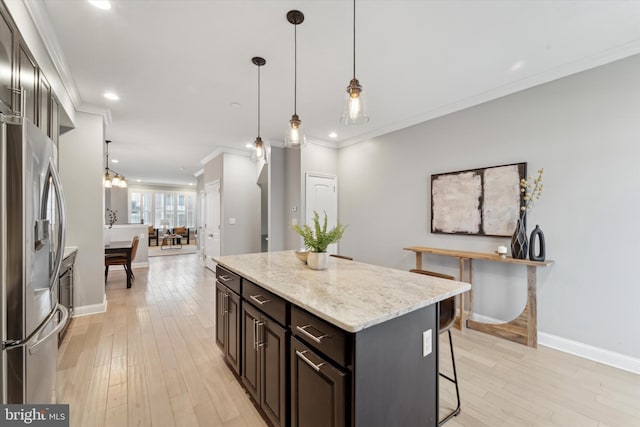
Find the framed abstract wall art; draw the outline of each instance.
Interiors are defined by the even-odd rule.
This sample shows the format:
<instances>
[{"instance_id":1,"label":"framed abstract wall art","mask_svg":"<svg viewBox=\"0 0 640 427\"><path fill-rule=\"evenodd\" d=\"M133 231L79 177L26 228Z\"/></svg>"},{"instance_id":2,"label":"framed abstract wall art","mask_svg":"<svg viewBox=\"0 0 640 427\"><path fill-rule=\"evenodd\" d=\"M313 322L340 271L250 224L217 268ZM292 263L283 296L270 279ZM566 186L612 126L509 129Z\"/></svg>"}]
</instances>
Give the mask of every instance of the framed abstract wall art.
<instances>
[{"instance_id":1,"label":"framed abstract wall art","mask_svg":"<svg viewBox=\"0 0 640 427\"><path fill-rule=\"evenodd\" d=\"M521 207L520 180L526 177L526 162L513 164L431 175L431 233L438 233L510 237L513 233Z\"/></svg>"}]
</instances>

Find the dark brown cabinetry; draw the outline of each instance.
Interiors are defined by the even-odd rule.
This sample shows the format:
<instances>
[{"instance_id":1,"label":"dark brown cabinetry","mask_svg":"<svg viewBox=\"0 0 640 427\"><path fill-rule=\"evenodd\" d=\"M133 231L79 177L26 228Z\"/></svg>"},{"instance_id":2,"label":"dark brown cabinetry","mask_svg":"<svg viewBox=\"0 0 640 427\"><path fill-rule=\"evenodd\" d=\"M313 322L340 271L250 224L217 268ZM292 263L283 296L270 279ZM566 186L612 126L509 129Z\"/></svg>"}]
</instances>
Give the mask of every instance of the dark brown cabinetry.
<instances>
[{"instance_id":1,"label":"dark brown cabinetry","mask_svg":"<svg viewBox=\"0 0 640 427\"><path fill-rule=\"evenodd\" d=\"M291 337L291 412L292 416L291 427L344 427L346 422L347 394L346 396L347 372L334 366L326 359L320 356L294 337Z\"/></svg>"},{"instance_id":2,"label":"dark brown cabinetry","mask_svg":"<svg viewBox=\"0 0 640 427\"><path fill-rule=\"evenodd\" d=\"M77 252L74 251L63 259L63 261L60 272L59 278L58 301L68 309L69 313L69 321L62 331L59 332L59 345L61 344L68 327L71 322L74 310L73 297L74 267L75 259Z\"/></svg>"},{"instance_id":3,"label":"dark brown cabinetry","mask_svg":"<svg viewBox=\"0 0 640 427\"><path fill-rule=\"evenodd\" d=\"M217 269L216 292L216 342L225 355L225 359L231 368L239 375L240 373L240 354L241 349L240 332L241 300L239 295L240 285L240 278L225 270ZM226 282L230 287L222 284L221 282ZM236 289L238 293L234 292Z\"/></svg>"},{"instance_id":4,"label":"dark brown cabinetry","mask_svg":"<svg viewBox=\"0 0 640 427\"><path fill-rule=\"evenodd\" d=\"M268 422L275 427L345 427L438 426L438 316L436 303L428 305L352 332L344 330L331 320L312 313L313 301L302 306L287 299L286 289L277 294L238 275L227 272L218 266L218 298L224 298L226 290L220 288L225 278L227 287L241 290L241 328L238 336L241 343L241 382ZM425 337L431 336L430 351L423 348ZM266 285L270 289L278 289L276 284ZM272 279L265 274L264 280L266 284ZM224 335L224 326L216 333Z\"/></svg>"},{"instance_id":5,"label":"dark brown cabinetry","mask_svg":"<svg viewBox=\"0 0 640 427\"><path fill-rule=\"evenodd\" d=\"M37 103L37 80L38 70L35 62L32 58L25 44L21 39L18 45L17 72L17 87L21 90L14 99L14 104L18 107L13 109L19 111L25 117L31 120L33 123L38 124L37 109L36 111ZM24 106L24 111L21 110Z\"/></svg>"},{"instance_id":6,"label":"dark brown cabinetry","mask_svg":"<svg viewBox=\"0 0 640 427\"><path fill-rule=\"evenodd\" d=\"M50 121L51 107L50 109L51 92L49 83L41 70L38 74L39 78L38 99L38 124L41 130L47 134L50 138L52 135L52 131L50 127Z\"/></svg>"},{"instance_id":7,"label":"dark brown cabinetry","mask_svg":"<svg viewBox=\"0 0 640 427\"><path fill-rule=\"evenodd\" d=\"M8 113L12 110L13 100L13 94L11 88L15 85L12 79L14 71L14 64L15 28L10 17L3 4L0 4L0 111L4 113Z\"/></svg>"},{"instance_id":8,"label":"dark brown cabinetry","mask_svg":"<svg viewBox=\"0 0 640 427\"><path fill-rule=\"evenodd\" d=\"M249 393L258 404L266 416L273 425L283 427L287 425L286 391L287 385L287 331L274 320L245 300L242 308L243 312L242 320L243 324L242 335L242 381Z\"/></svg>"}]
</instances>

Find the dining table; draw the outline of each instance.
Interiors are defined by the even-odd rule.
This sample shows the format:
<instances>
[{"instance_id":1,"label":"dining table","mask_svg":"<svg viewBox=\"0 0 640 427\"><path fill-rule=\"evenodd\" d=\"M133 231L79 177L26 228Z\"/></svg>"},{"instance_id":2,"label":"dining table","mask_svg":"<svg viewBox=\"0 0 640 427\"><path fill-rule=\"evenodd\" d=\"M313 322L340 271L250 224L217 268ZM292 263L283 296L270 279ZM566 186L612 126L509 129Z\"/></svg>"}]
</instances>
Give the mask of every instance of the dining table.
<instances>
[{"instance_id":1,"label":"dining table","mask_svg":"<svg viewBox=\"0 0 640 427\"><path fill-rule=\"evenodd\" d=\"M126 256L126 267L125 269L127 277L127 288L131 288L132 274L131 264L132 262L132 241L113 241L104 244L105 257L109 256L118 255L122 255Z\"/></svg>"}]
</instances>

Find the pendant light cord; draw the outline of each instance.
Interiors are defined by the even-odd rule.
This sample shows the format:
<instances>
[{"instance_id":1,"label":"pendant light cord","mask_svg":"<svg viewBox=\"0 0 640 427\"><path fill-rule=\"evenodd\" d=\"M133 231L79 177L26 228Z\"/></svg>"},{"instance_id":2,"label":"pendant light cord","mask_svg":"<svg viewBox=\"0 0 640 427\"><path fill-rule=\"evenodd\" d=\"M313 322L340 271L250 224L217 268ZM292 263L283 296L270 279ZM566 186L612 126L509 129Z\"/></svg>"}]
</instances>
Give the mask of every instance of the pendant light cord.
<instances>
[{"instance_id":1,"label":"pendant light cord","mask_svg":"<svg viewBox=\"0 0 640 427\"><path fill-rule=\"evenodd\" d=\"M260 137L260 99L261 101L260 95L261 91L260 90L260 66L258 66L258 109L257 113L258 131L258 137Z\"/></svg>"},{"instance_id":2,"label":"pendant light cord","mask_svg":"<svg viewBox=\"0 0 640 427\"><path fill-rule=\"evenodd\" d=\"M357 78L356 77L356 2L357 1L353 0L353 79Z\"/></svg>"},{"instance_id":3,"label":"pendant light cord","mask_svg":"<svg viewBox=\"0 0 640 427\"><path fill-rule=\"evenodd\" d=\"M298 115L297 114L297 24L295 24L294 27L294 114Z\"/></svg>"}]
</instances>

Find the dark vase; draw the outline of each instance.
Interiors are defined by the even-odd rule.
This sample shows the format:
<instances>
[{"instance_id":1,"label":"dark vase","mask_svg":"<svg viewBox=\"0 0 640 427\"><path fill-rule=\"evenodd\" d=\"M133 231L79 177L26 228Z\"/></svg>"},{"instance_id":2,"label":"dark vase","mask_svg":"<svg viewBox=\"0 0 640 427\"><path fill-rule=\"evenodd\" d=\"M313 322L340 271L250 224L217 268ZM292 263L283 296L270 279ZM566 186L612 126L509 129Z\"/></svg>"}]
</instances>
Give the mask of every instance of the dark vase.
<instances>
[{"instance_id":1,"label":"dark vase","mask_svg":"<svg viewBox=\"0 0 640 427\"><path fill-rule=\"evenodd\" d=\"M526 227L524 219L524 215L517 219L517 225L511 240L511 249L512 257L518 259L526 259L528 254L528 240L526 231Z\"/></svg>"},{"instance_id":2,"label":"dark vase","mask_svg":"<svg viewBox=\"0 0 640 427\"><path fill-rule=\"evenodd\" d=\"M545 241L544 234L537 224L535 228L531 233L529 245L529 259L532 261L544 261L546 253L545 249ZM539 246L539 250L536 255L536 239L538 240Z\"/></svg>"}]
</instances>

